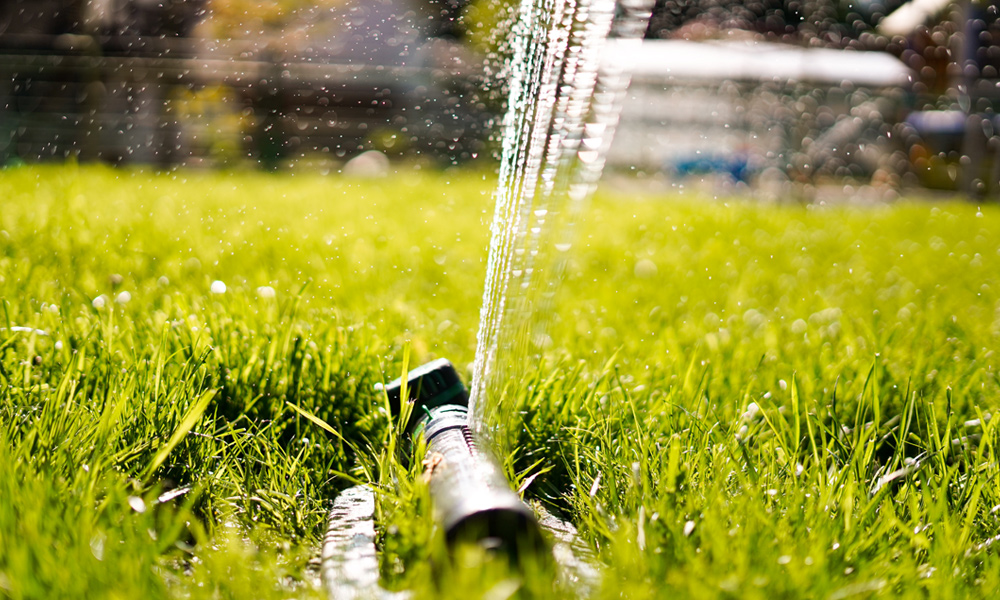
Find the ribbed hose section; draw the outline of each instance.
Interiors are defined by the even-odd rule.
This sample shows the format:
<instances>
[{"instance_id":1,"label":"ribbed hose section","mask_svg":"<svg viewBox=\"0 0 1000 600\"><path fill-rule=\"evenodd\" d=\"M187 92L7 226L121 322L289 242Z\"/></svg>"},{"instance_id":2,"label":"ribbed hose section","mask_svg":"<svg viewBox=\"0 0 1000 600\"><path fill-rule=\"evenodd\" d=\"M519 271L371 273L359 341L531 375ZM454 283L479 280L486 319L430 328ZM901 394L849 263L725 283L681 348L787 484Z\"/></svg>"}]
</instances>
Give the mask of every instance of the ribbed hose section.
<instances>
[{"instance_id":1,"label":"ribbed hose section","mask_svg":"<svg viewBox=\"0 0 1000 600\"><path fill-rule=\"evenodd\" d=\"M407 373L405 387L402 377L375 389L384 393L394 416L399 416L405 404L410 403L410 416L405 426L412 439L422 434L426 440L425 475L429 485L436 518L443 528L450 546L465 542L505 554L517 564L523 555L532 554L547 560L551 555L535 515L512 490L503 472L492 458L480 449L468 424L468 394L453 366L446 359L437 359Z\"/></svg>"},{"instance_id":2,"label":"ribbed hose section","mask_svg":"<svg viewBox=\"0 0 1000 600\"><path fill-rule=\"evenodd\" d=\"M547 554L547 547L534 514L511 489L501 469L489 456L478 450L467 424L466 407L448 406L431 410L422 430L428 445L425 466L436 518L443 526L448 544L468 542L509 555L515 562L525 554Z\"/></svg>"}]
</instances>

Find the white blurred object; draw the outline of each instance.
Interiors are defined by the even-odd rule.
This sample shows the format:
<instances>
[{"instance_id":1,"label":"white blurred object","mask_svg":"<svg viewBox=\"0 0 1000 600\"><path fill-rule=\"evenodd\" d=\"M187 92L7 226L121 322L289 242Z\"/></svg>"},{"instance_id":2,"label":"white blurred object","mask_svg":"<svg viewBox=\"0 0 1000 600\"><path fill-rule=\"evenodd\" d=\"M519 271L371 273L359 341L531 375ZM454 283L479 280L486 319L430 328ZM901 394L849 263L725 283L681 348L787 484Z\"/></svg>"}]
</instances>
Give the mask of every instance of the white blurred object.
<instances>
[{"instance_id":1,"label":"white blurred object","mask_svg":"<svg viewBox=\"0 0 1000 600\"><path fill-rule=\"evenodd\" d=\"M380 177L388 174L390 167L390 162L387 156L381 152L374 150L363 153L351 159L344 165L343 172L344 175L363 177Z\"/></svg>"},{"instance_id":2,"label":"white blurred object","mask_svg":"<svg viewBox=\"0 0 1000 600\"><path fill-rule=\"evenodd\" d=\"M952 0L913 0L903 4L898 8L879 22L876 31L887 36L907 36L942 13L952 4Z\"/></svg>"},{"instance_id":3,"label":"white blurred object","mask_svg":"<svg viewBox=\"0 0 1000 600\"><path fill-rule=\"evenodd\" d=\"M861 150L869 147L881 153L883 148L863 136L895 113L900 94L917 80L914 71L890 53L803 47L745 39L695 42L682 40L645 40L638 49L609 42L603 62L608 69L624 68L632 74L632 81L608 161L610 166L648 173L663 173L675 180L693 176L695 182L725 186L752 183L766 195L783 195L790 167L802 167L800 173L815 173L817 157L803 154L817 138L848 117L863 120L844 121L834 133L853 135L847 144L837 144L842 171L855 162L864 173L871 170L870 154ZM820 105L832 121L821 123L816 119ZM869 104L878 108L877 119L869 118Z\"/></svg>"},{"instance_id":4,"label":"white blurred object","mask_svg":"<svg viewBox=\"0 0 1000 600\"><path fill-rule=\"evenodd\" d=\"M646 40L638 51L632 46L609 42L604 63L609 66L623 66L636 79L661 78L666 81L724 80L739 81L786 81L823 83L839 85L844 81L863 86L886 86L905 85L913 80L911 70L898 59L885 52L847 51L823 48L803 48L782 44L754 41L697 42L680 40Z\"/></svg>"}]
</instances>

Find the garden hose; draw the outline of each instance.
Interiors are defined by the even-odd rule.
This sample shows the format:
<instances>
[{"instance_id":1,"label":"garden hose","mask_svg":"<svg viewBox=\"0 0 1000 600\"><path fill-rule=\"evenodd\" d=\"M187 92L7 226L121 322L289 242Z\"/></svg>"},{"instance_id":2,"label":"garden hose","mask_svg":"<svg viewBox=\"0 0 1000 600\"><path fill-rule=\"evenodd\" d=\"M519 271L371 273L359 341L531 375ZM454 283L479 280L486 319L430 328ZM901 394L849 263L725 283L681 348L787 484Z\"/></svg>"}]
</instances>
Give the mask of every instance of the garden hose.
<instances>
[{"instance_id":1,"label":"garden hose","mask_svg":"<svg viewBox=\"0 0 1000 600\"><path fill-rule=\"evenodd\" d=\"M468 393L451 363L444 359L438 359L409 372L407 376L407 397L413 408L405 431L415 441L421 434L426 442L425 470L434 509L435 518L442 528L449 548L464 543L475 544L487 550L505 554L516 564L525 554L546 555L548 550L535 515L513 490L496 461L476 443L468 423ZM402 378L377 388L385 391L394 415L398 417L403 406L401 402Z\"/></svg>"}]
</instances>

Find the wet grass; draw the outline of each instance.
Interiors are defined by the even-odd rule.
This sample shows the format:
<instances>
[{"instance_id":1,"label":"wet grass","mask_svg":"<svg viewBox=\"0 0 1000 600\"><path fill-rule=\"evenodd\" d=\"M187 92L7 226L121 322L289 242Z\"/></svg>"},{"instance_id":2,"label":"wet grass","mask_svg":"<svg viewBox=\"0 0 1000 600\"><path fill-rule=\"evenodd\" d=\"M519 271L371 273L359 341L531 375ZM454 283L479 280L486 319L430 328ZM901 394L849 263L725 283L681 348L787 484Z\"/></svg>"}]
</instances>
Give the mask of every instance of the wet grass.
<instances>
[{"instance_id":1,"label":"wet grass","mask_svg":"<svg viewBox=\"0 0 1000 600\"><path fill-rule=\"evenodd\" d=\"M491 175L407 173L377 181L311 176L188 173L158 174L65 166L0 172L0 595L11 597L321 597L314 559L332 498L356 479L379 484L383 579L389 587L414 589L419 597L504 597L513 590L507 576L481 577L475 566L446 566L419 476L398 461L391 420L371 386L425 360L444 355L463 368L471 362L485 267ZM996 411L1000 402L995 351L1000 330L1000 210L959 203L918 201L877 208L777 206L605 192L582 224L549 329L512 397L505 460L531 499L572 518L605 567L600 597L764 597L979 596L999 588L995 541L1000 535Z\"/></svg>"}]
</instances>

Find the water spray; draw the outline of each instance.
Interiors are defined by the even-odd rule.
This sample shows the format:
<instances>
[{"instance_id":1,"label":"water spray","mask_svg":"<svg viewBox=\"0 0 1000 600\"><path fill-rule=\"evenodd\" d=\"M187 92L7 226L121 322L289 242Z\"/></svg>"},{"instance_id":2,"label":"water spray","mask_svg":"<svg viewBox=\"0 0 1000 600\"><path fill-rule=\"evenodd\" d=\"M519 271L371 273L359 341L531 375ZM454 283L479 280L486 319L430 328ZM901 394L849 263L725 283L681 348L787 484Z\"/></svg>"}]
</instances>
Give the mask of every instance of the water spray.
<instances>
[{"instance_id":1,"label":"water spray","mask_svg":"<svg viewBox=\"0 0 1000 600\"><path fill-rule=\"evenodd\" d=\"M378 389L385 393L393 413L410 439L426 441L425 472L436 518L451 548L467 542L510 557L515 564L525 566L527 555L554 559L580 588L595 580L593 569L574 557L578 544L575 528L540 509L543 523L554 541L550 549L534 512L515 494L494 457L479 446L476 437L485 424L494 423L499 402L489 396L506 382L521 380L516 370L525 363L529 326L548 306L565 260L554 253L570 249L568 230L598 182L629 81L626 64L602 64L609 36L618 43L640 45L654 0L521 0L512 22L510 55L503 72L509 83L507 110L502 123L502 152L490 248L470 394L447 359L433 361ZM324 545L324 576L333 598L358 598L348 574L365 568L376 574L372 491L353 488L340 496L332 509L330 530ZM377 587L377 574L367 579L367 590Z\"/></svg>"}]
</instances>

